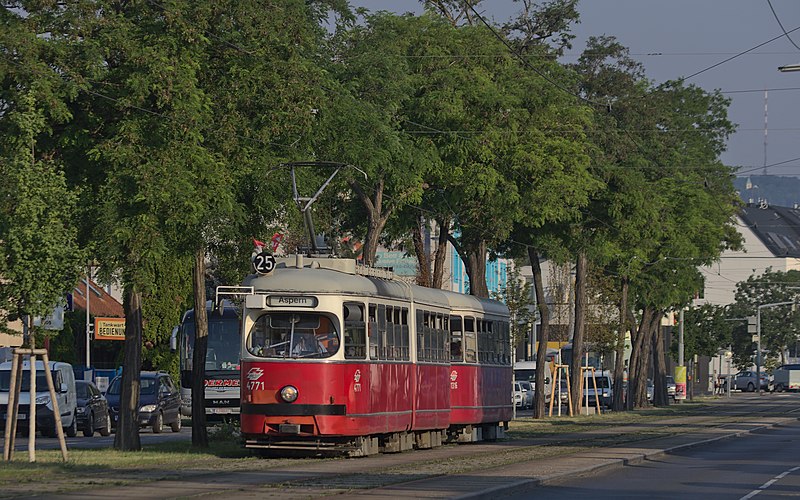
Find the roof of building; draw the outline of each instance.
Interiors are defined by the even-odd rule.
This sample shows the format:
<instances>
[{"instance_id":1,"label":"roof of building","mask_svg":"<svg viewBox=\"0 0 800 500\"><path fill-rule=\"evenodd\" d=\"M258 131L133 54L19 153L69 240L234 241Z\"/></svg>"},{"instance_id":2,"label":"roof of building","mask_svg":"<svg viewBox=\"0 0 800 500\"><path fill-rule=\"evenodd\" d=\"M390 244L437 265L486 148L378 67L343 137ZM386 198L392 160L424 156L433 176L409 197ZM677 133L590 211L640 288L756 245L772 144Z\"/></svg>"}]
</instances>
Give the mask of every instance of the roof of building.
<instances>
[{"instance_id":1,"label":"roof of building","mask_svg":"<svg viewBox=\"0 0 800 500\"><path fill-rule=\"evenodd\" d=\"M123 305L113 297L99 285L90 280L90 284L89 311L90 315L97 317L125 317ZM86 279L82 278L72 291L74 310L86 310Z\"/></svg>"},{"instance_id":2,"label":"roof of building","mask_svg":"<svg viewBox=\"0 0 800 500\"><path fill-rule=\"evenodd\" d=\"M743 223L747 225L770 251L775 257L787 257L800 258L800 209L776 206L772 206L762 202L757 204L748 204L742 211L740 215Z\"/></svg>"}]
</instances>

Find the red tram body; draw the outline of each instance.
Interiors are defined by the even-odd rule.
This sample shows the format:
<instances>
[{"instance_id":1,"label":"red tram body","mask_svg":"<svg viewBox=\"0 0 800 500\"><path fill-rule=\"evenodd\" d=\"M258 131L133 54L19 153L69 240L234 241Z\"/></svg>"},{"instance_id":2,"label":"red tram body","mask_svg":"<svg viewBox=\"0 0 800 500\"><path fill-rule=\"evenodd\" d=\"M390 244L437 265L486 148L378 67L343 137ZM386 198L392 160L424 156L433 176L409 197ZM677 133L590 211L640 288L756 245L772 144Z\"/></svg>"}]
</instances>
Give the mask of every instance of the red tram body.
<instances>
[{"instance_id":1,"label":"red tram body","mask_svg":"<svg viewBox=\"0 0 800 500\"><path fill-rule=\"evenodd\" d=\"M361 267L352 260L326 258L305 260L300 257L279 262L270 274L249 276L244 285L252 290L245 296L242 324L241 377L241 429L245 447L269 450L301 449L316 452L330 450L358 456L436 446L445 441L465 442L499 438L513 414L508 309L500 302L412 285L392 279L389 272Z\"/></svg>"}]
</instances>

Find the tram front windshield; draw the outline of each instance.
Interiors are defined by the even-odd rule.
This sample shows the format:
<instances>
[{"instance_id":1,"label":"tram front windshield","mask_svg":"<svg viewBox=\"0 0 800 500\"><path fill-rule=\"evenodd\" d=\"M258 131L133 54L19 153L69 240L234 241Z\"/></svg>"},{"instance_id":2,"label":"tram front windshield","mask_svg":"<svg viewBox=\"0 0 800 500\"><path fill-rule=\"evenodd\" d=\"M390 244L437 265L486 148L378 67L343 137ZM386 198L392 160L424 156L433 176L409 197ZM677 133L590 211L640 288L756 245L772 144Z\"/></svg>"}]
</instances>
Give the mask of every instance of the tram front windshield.
<instances>
[{"instance_id":1,"label":"tram front windshield","mask_svg":"<svg viewBox=\"0 0 800 500\"><path fill-rule=\"evenodd\" d=\"M333 321L326 316L320 314L300 313L268 313L259 317L250 329L247 340L247 349L252 355L268 358L326 358L334 354L338 351L340 343L339 334Z\"/></svg>"}]
</instances>

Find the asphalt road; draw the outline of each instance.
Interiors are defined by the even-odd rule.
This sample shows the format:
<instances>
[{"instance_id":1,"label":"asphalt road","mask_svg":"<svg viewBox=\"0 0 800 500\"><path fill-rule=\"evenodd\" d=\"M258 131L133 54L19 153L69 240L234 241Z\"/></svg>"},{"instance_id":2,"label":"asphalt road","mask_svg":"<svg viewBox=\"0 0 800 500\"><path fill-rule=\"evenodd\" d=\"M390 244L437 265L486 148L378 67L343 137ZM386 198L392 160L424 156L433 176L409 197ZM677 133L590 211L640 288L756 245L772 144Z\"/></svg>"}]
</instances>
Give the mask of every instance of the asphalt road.
<instances>
[{"instance_id":1,"label":"asphalt road","mask_svg":"<svg viewBox=\"0 0 800 500\"><path fill-rule=\"evenodd\" d=\"M179 433L172 432L167 426L161 434L155 434L148 428L144 428L140 430L140 439L143 444L150 444L182 440L184 441L191 440L191 427L184 426ZM95 433L93 437L85 437L79 432L77 437L72 438L66 437L67 449L86 449L109 448L113 446L114 438L114 433L107 437L100 436L99 433ZM53 438L43 437L37 434L36 439L36 450L60 449L57 437ZM20 451L27 451L28 447L28 435L27 434L17 434L15 441L15 450ZM0 433L0 448L4 447L4 439Z\"/></svg>"},{"instance_id":2,"label":"asphalt road","mask_svg":"<svg viewBox=\"0 0 800 500\"><path fill-rule=\"evenodd\" d=\"M595 475L563 480L560 484L536 488L511 498L560 499L571 498L614 499L622 498L675 499L737 499L746 500L757 496L759 500L766 498L800 497L800 421L781 427L776 427L670 454L636 464L613 469Z\"/></svg>"}]
</instances>

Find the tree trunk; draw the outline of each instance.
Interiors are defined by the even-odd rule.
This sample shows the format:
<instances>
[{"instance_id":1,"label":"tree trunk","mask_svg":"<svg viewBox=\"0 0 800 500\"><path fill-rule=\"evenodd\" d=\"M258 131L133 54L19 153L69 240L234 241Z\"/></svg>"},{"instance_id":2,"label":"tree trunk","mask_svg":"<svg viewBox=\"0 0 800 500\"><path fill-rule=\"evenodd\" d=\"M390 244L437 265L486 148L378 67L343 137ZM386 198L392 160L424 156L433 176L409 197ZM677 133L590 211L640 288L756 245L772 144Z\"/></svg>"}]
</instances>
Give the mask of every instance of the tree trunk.
<instances>
[{"instance_id":1,"label":"tree trunk","mask_svg":"<svg viewBox=\"0 0 800 500\"><path fill-rule=\"evenodd\" d=\"M124 306L126 322L125 332L123 366L119 415L114 442L114 448L121 451L141 451L138 416L140 388L142 329L141 294L135 284L129 284L125 290Z\"/></svg>"},{"instance_id":2,"label":"tree trunk","mask_svg":"<svg viewBox=\"0 0 800 500\"><path fill-rule=\"evenodd\" d=\"M356 181L350 181L350 185L363 204L367 212L368 223L362 251L363 264L367 266L371 266L375 264L375 259L380 236L393 209L389 209L383 214L383 203L384 181L380 179L375 187L373 198L368 195Z\"/></svg>"},{"instance_id":3,"label":"tree trunk","mask_svg":"<svg viewBox=\"0 0 800 500\"><path fill-rule=\"evenodd\" d=\"M451 235L447 234L448 239L454 247L465 265L465 269L469 280L469 293L474 296L484 298L489 298L488 288L486 284L486 242L481 240L475 244L463 245Z\"/></svg>"},{"instance_id":4,"label":"tree trunk","mask_svg":"<svg viewBox=\"0 0 800 500\"><path fill-rule=\"evenodd\" d=\"M441 219L437 219L437 223L439 226L439 237L434 262L434 267L432 281L432 288L441 289L443 285L444 267L447 254L447 246L450 227L450 221L443 218Z\"/></svg>"},{"instance_id":5,"label":"tree trunk","mask_svg":"<svg viewBox=\"0 0 800 500\"><path fill-rule=\"evenodd\" d=\"M621 412L624 408L624 374L625 368L624 351L626 334L628 330L627 312L628 308L628 297L629 283L627 277L621 277L621 290L619 307L620 321L615 350L616 355L614 371L613 392L613 397L612 410Z\"/></svg>"},{"instance_id":6,"label":"tree trunk","mask_svg":"<svg viewBox=\"0 0 800 500\"><path fill-rule=\"evenodd\" d=\"M485 298L489 298L488 287L486 281L486 243L481 241L476 248L469 252L467 266L466 265L467 272L470 282L470 294L477 297Z\"/></svg>"},{"instance_id":7,"label":"tree trunk","mask_svg":"<svg viewBox=\"0 0 800 500\"><path fill-rule=\"evenodd\" d=\"M669 400L666 389L666 383L667 367L666 363L663 327L662 329L659 323L654 340L654 405L658 407L669 406Z\"/></svg>"},{"instance_id":8,"label":"tree trunk","mask_svg":"<svg viewBox=\"0 0 800 500\"><path fill-rule=\"evenodd\" d=\"M544 291L541 265L538 253L535 248L528 247L528 254L531 265L537 306L540 317L540 332L538 338L538 345L536 348L536 364L537 368L535 376L534 409L534 418L539 419L546 417L545 404L545 378L550 375L547 369L546 356L549 337L549 312Z\"/></svg>"},{"instance_id":9,"label":"tree trunk","mask_svg":"<svg viewBox=\"0 0 800 500\"><path fill-rule=\"evenodd\" d=\"M649 405L646 394L646 384L652 363L652 346L653 338L661 320L661 315L658 310L654 310L650 316L650 321L645 324L644 335L642 342L642 350L638 359L637 376L632 387L634 398L634 406L638 409Z\"/></svg>"},{"instance_id":10,"label":"tree trunk","mask_svg":"<svg viewBox=\"0 0 800 500\"><path fill-rule=\"evenodd\" d=\"M419 286L430 287L432 282L430 257L425 248L423 237L423 232L422 228L425 223L424 217L420 214L412 228L412 239L418 263L419 272L416 281Z\"/></svg>"},{"instance_id":11,"label":"tree trunk","mask_svg":"<svg viewBox=\"0 0 800 500\"><path fill-rule=\"evenodd\" d=\"M578 415L582 403L580 400L579 393L581 389L582 381L581 367L583 363L586 307L587 308L586 285L588 261L585 251L579 251L576 261L575 294L574 324L572 346L571 372L570 374L571 394L573 405L573 411Z\"/></svg>"},{"instance_id":12,"label":"tree trunk","mask_svg":"<svg viewBox=\"0 0 800 500\"><path fill-rule=\"evenodd\" d=\"M195 323L195 336L193 350L192 373L192 391L191 395L192 403L192 443L194 447L208 448L208 435L206 426L205 403L205 363L207 351L208 333L208 325L206 309L205 270L205 249L198 249L195 254L195 260L193 268L194 303Z\"/></svg>"},{"instance_id":13,"label":"tree trunk","mask_svg":"<svg viewBox=\"0 0 800 500\"><path fill-rule=\"evenodd\" d=\"M645 307L642 312L642 316L639 322L638 327L632 340L632 348L631 357L629 362L628 387L626 401L626 409L630 410L634 408L635 381L638 377L639 358L642 356L643 348L643 341L646 336L645 331L650 322L651 312L650 308Z\"/></svg>"}]
</instances>

